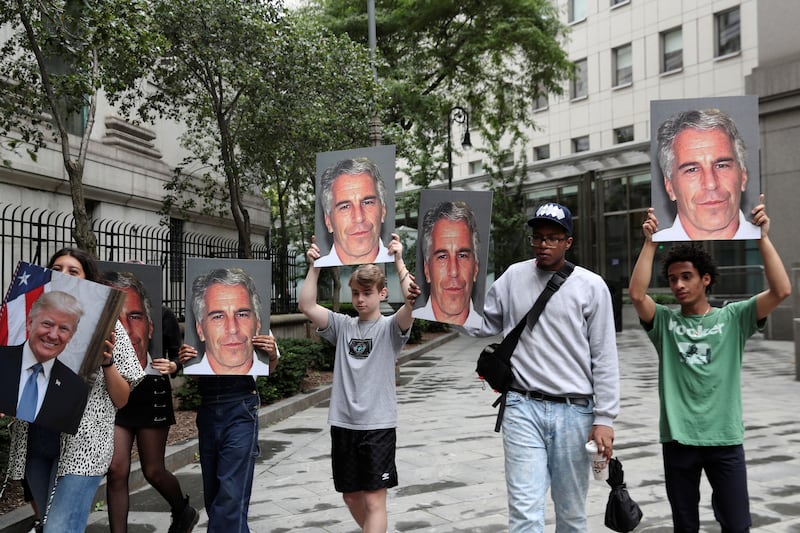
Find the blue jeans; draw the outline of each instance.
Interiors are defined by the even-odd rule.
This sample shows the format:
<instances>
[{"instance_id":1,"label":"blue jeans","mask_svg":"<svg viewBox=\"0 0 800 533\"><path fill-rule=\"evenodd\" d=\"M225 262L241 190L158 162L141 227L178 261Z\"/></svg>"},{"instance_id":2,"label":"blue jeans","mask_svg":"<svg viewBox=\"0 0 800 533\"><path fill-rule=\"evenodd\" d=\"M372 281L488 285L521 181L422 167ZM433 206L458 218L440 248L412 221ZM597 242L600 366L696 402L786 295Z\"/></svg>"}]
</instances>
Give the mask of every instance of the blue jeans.
<instances>
[{"instance_id":1,"label":"blue jeans","mask_svg":"<svg viewBox=\"0 0 800 533\"><path fill-rule=\"evenodd\" d=\"M588 407L530 399L514 392L509 392L502 427L509 510L509 533L530 533L543 532L545 525L545 498L549 486L556 513L556 533L583 533L587 530L585 505L590 473L590 461L584 447L589 437L594 419L593 410L594 404L590 399Z\"/></svg>"},{"instance_id":2,"label":"blue jeans","mask_svg":"<svg viewBox=\"0 0 800 533\"><path fill-rule=\"evenodd\" d=\"M249 533L247 517L254 473L255 459L259 456L258 437L258 415L259 399L257 394L242 400L202 405L198 411L197 418L198 435L204 494L204 503L209 518L208 533Z\"/></svg>"},{"instance_id":3,"label":"blue jeans","mask_svg":"<svg viewBox=\"0 0 800 533\"><path fill-rule=\"evenodd\" d=\"M85 531L95 495L103 476L66 475L57 478L55 486L49 505L44 524L44 533L80 533Z\"/></svg>"}]
</instances>

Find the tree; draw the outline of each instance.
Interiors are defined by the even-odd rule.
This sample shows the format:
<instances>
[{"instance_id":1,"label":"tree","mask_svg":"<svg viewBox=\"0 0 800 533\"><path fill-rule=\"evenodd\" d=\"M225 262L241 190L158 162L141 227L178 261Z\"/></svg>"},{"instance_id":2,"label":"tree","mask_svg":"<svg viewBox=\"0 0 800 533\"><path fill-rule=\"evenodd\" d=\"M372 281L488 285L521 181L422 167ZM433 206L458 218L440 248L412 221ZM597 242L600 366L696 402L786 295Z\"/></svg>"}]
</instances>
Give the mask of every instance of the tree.
<instances>
[{"instance_id":1,"label":"tree","mask_svg":"<svg viewBox=\"0 0 800 533\"><path fill-rule=\"evenodd\" d=\"M4 144L14 153L24 147L31 158L36 159L37 151L52 142L60 146L64 167L68 175L75 223L73 238L78 246L94 254L96 247L96 238L92 231L84 195L83 175L100 92L113 103L125 96L133 98L137 81L146 73L160 44L150 31L150 4L144 0L108 0L102 1L76 0L37 2L22 0L0 0L0 27L9 28L9 37L0 49L0 75L3 91L0 101L0 135L5 137ZM3 158L4 166L13 166L11 159ZM80 138L77 148L73 137Z\"/></svg>"},{"instance_id":2,"label":"tree","mask_svg":"<svg viewBox=\"0 0 800 533\"><path fill-rule=\"evenodd\" d=\"M239 136L248 115L248 106L258 106L264 80L275 74L274 69L283 36L276 25L281 13L279 2L227 0L186 0L178 2L163 0L156 2L156 24L167 41L163 60L156 65L152 76L157 89L139 111L146 118L152 118L153 113L185 122L187 130L181 141L194 154L177 168L165 199L164 211L169 212L172 208L193 209L200 203L204 212L220 215L228 208L237 229L241 257L252 258L250 217L245 197L248 192L260 195L260 191L246 189ZM224 182L219 182L219 176L224 176Z\"/></svg>"},{"instance_id":3,"label":"tree","mask_svg":"<svg viewBox=\"0 0 800 533\"><path fill-rule=\"evenodd\" d=\"M373 78L368 50L352 41L346 36L335 36L308 19L290 16L282 19L280 24L283 37L276 55L281 60L273 65L274 74L263 80L260 105L251 107L241 133L241 149L251 178L261 190L272 191L277 201L277 213L281 232L278 241L284 247L296 241L309 243L314 217L315 177L316 153L366 146L369 138L368 118L382 97Z\"/></svg>"},{"instance_id":4,"label":"tree","mask_svg":"<svg viewBox=\"0 0 800 533\"><path fill-rule=\"evenodd\" d=\"M440 177L448 146L443 151L450 108L461 104L469 109L472 126L484 131L487 127L495 132L517 134L523 126L534 126L531 105L540 95L562 94L562 83L571 75L573 68L560 44L567 29L560 21L556 8L550 0L499 0L488 2L481 0L410 0L403 2L392 0L376 0L377 45L385 64L379 65L378 74L390 91L390 104L382 118L386 125L385 138L398 145L398 153L409 161L408 171L413 183L424 187ZM354 39L365 43L367 31L366 11L362 0L317 0L315 9L324 22L335 31L349 34Z\"/></svg>"}]
</instances>

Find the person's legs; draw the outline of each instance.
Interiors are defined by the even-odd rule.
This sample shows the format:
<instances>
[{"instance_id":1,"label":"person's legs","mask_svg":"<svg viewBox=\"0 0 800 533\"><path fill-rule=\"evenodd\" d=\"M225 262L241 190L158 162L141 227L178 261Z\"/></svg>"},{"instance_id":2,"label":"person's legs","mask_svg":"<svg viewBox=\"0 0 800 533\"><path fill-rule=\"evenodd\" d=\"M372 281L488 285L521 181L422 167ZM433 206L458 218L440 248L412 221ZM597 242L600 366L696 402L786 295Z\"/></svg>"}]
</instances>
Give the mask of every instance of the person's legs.
<instances>
[{"instance_id":1,"label":"person's legs","mask_svg":"<svg viewBox=\"0 0 800 533\"><path fill-rule=\"evenodd\" d=\"M716 520L720 523L723 533L741 533L749 531L752 524L749 508L749 500L744 449L742 445L730 446L709 447L706 453L705 471L712 489L712 505Z\"/></svg>"},{"instance_id":2,"label":"person's legs","mask_svg":"<svg viewBox=\"0 0 800 533\"><path fill-rule=\"evenodd\" d=\"M161 428L140 428L137 433L137 444L144 477L170 505L172 520L169 533L181 533L185 531L190 531L200 518L197 510L190 506L188 496L184 496L178 479L165 468L164 457L169 427Z\"/></svg>"},{"instance_id":3,"label":"person's legs","mask_svg":"<svg viewBox=\"0 0 800 533\"><path fill-rule=\"evenodd\" d=\"M547 462L546 442L549 436L546 403L527 399L511 391L507 396L506 409L503 419L502 428L509 513L509 533L535 533L544 531L545 513L545 498L550 479Z\"/></svg>"},{"instance_id":4,"label":"person's legs","mask_svg":"<svg viewBox=\"0 0 800 533\"><path fill-rule=\"evenodd\" d=\"M30 424L29 429L29 434L25 470L25 478L39 514L39 519L42 520L46 511L50 493L54 484L60 450L60 441L59 434L36 425Z\"/></svg>"},{"instance_id":5,"label":"person's legs","mask_svg":"<svg viewBox=\"0 0 800 533\"><path fill-rule=\"evenodd\" d=\"M553 416L552 445L548 447L548 462L550 466L551 488L551 497L554 503L557 533L581 533L587 531L586 516L586 500L589 484L590 460L584 446L588 440L594 418L593 411L593 404L591 400L587 406L572 405L557 403L549 403Z\"/></svg>"},{"instance_id":6,"label":"person's legs","mask_svg":"<svg viewBox=\"0 0 800 533\"><path fill-rule=\"evenodd\" d=\"M129 507L129 488L128 481L130 472L132 447L135 434L132 429L121 426L115 425L114 430L114 451L107 475L107 489L106 494L108 515L110 531L114 533L126 532Z\"/></svg>"},{"instance_id":7,"label":"person's legs","mask_svg":"<svg viewBox=\"0 0 800 533\"><path fill-rule=\"evenodd\" d=\"M254 396L246 400L210 406L205 409L207 417L203 421L204 430L212 429L215 442L201 443L201 465L203 469L204 489L207 485L216 491L211 495L206 494L206 509L209 517L208 528L209 533L223 532L228 533L238 532L248 533L247 517L254 473L255 460L259 453L258 442L258 397ZM214 469L214 479L207 482L206 465L202 455L216 451L215 459L205 458ZM198 414L198 425L201 420Z\"/></svg>"},{"instance_id":8,"label":"person's legs","mask_svg":"<svg viewBox=\"0 0 800 533\"><path fill-rule=\"evenodd\" d=\"M363 533L385 533L388 527L387 502L387 489L380 489L371 491L360 491L343 494L343 498L357 524L361 528Z\"/></svg>"},{"instance_id":9,"label":"person's legs","mask_svg":"<svg viewBox=\"0 0 800 533\"><path fill-rule=\"evenodd\" d=\"M165 468L165 451L169 427L161 428L140 428L137 433L137 444L144 477L159 493L167 502L172 510L181 510L184 505L184 496L177 478Z\"/></svg>"},{"instance_id":10,"label":"person's legs","mask_svg":"<svg viewBox=\"0 0 800 533\"><path fill-rule=\"evenodd\" d=\"M56 482L44 522L44 533L71 533L85 531L95 494L103 476L89 476L67 475L56 478Z\"/></svg>"},{"instance_id":11,"label":"person's legs","mask_svg":"<svg viewBox=\"0 0 800 533\"><path fill-rule=\"evenodd\" d=\"M699 486L703 463L701 451L698 447L686 446L674 442L662 443L662 451L664 466L666 490L671 507L673 522L673 530L677 533L695 533L699 531L699 505L700 495Z\"/></svg>"}]
</instances>

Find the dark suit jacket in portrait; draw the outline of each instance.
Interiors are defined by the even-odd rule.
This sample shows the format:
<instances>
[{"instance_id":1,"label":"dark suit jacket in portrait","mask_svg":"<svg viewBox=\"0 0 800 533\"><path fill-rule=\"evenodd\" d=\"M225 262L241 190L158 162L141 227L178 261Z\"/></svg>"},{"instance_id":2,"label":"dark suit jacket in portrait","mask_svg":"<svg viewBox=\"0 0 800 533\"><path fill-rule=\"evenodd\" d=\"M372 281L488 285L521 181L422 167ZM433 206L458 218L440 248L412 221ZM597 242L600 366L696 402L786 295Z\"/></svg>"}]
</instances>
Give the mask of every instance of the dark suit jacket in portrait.
<instances>
[{"instance_id":1,"label":"dark suit jacket in portrait","mask_svg":"<svg viewBox=\"0 0 800 533\"><path fill-rule=\"evenodd\" d=\"M34 423L55 431L73 434L76 433L87 402L89 390L87 384L75 373L65 365L56 359L52 368L45 396ZM16 412L20 386L24 386L20 381L22 366L23 345L17 346L0 346L0 412L13 416Z\"/></svg>"}]
</instances>

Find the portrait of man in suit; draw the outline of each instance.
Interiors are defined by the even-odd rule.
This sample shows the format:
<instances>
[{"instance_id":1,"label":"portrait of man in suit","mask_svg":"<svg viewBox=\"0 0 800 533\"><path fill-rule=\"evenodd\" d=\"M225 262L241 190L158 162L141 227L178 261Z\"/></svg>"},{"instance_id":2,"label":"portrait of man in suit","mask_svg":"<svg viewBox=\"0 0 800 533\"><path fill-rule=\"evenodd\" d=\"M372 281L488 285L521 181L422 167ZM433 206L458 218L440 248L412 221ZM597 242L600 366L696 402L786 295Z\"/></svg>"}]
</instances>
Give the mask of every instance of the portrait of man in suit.
<instances>
[{"instance_id":1,"label":"portrait of man in suit","mask_svg":"<svg viewBox=\"0 0 800 533\"><path fill-rule=\"evenodd\" d=\"M316 244L320 247L321 257L315 261L315 266L321 267L393 262L394 258L388 251L386 243L390 242L394 219L394 147L383 146L360 149L330 152L318 155L317 201L315 226Z\"/></svg>"},{"instance_id":2,"label":"portrait of man in suit","mask_svg":"<svg viewBox=\"0 0 800 533\"><path fill-rule=\"evenodd\" d=\"M752 96L653 101L651 105L651 117L658 128L653 134L652 147L653 160L651 164L653 205L660 224L653 236L653 242L700 240L740 240L761 238L761 229L752 222L751 210L757 203L759 192L757 99Z\"/></svg>"},{"instance_id":3,"label":"portrait of man in suit","mask_svg":"<svg viewBox=\"0 0 800 533\"><path fill-rule=\"evenodd\" d=\"M184 364L184 373L190 375L269 375L269 363L267 354L255 349L253 339L261 331L263 307L254 281L247 271L240 268L218 268L196 278L192 284L191 301L196 331L199 341L205 345L205 352L202 356Z\"/></svg>"},{"instance_id":4,"label":"portrait of man in suit","mask_svg":"<svg viewBox=\"0 0 800 533\"><path fill-rule=\"evenodd\" d=\"M88 385L74 372L58 359L76 332L83 310L78 300L68 293L61 291L44 292L33 304L26 319L27 339L22 345L0 347L0 412L60 432L76 434L88 397Z\"/></svg>"}]
</instances>

